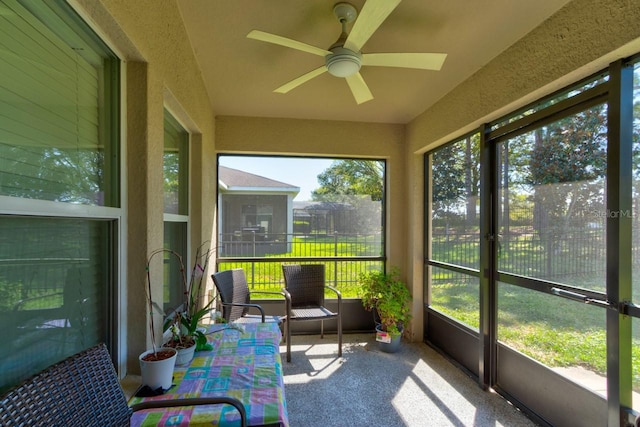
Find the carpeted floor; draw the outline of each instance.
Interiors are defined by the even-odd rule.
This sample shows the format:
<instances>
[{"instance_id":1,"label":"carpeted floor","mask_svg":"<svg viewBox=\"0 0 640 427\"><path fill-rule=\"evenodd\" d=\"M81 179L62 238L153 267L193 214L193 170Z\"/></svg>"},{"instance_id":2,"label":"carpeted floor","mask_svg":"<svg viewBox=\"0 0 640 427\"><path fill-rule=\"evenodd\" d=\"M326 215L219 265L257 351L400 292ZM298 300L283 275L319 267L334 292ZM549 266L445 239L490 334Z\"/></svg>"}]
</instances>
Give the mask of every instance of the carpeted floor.
<instances>
[{"instance_id":1,"label":"carpeted floor","mask_svg":"<svg viewBox=\"0 0 640 427\"><path fill-rule=\"evenodd\" d=\"M292 362L286 363L286 345L281 345L287 405L291 427L364 426L436 426L477 427L486 426L531 427L536 425L496 393L483 391L477 383L425 344L403 342L399 353L390 354L379 351L373 334L344 334L343 357L337 358L337 335L327 335L321 340L318 335L292 336Z\"/></svg>"}]
</instances>

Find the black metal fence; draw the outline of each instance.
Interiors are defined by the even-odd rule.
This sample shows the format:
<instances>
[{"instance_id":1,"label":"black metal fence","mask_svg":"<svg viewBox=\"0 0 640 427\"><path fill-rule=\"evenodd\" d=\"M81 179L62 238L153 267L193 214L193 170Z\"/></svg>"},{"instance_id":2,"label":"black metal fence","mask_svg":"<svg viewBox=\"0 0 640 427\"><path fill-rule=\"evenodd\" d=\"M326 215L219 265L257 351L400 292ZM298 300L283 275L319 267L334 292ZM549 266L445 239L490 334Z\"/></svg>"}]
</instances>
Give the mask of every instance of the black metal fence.
<instances>
[{"instance_id":1,"label":"black metal fence","mask_svg":"<svg viewBox=\"0 0 640 427\"><path fill-rule=\"evenodd\" d=\"M223 233L219 235L219 257L259 257L272 256L287 257L344 256L381 256L383 252L383 242L381 233L364 234L348 233L337 233L328 234L324 233L302 234L275 234L251 230L246 230L241 233Z\"/></svg>"},{"instance_id":2,"label":"black metal fence","mask_svg":"<svg viewBox=\"0 0 640 427\"><path fill-rule=\"evenodd\" d=\"M570 277L604 277L606 270L606 233L604 228L584 229L560 232L539 233L531 227L519 227L510 232L498 235L498 269L505 272L555 281ZM480 236L478 231L468 231L463 233L447 232L441 228L433 230L431 242L431 259L438 261L474 269L479 269L479 250ZM634 230L633 236L632 255L634 269L640 268L640 230ZM448 278L442 278L443 283L448 281Z\"/></svg>"},{"instance_id":3,"label":"black metal fence","mask_svg":"<svg viewBox=\"0 0 640 427\"><path fill-rule=\"evenodd\" d=\"M360 298L358 279L360 274L367 271L384 269L384 259L357 259L341 258L337 259L315 258L285 258L271 259L267 258L259 259L223 259L218 259L217 266L217 271L239 268L244 269L250 290L279 290L284 287L284 281L282 273L282 264L324 264L326 283L337 288L342 293L344 298ZM334 297L329 292L328 297Z\"/></svg>"}]
</instances>

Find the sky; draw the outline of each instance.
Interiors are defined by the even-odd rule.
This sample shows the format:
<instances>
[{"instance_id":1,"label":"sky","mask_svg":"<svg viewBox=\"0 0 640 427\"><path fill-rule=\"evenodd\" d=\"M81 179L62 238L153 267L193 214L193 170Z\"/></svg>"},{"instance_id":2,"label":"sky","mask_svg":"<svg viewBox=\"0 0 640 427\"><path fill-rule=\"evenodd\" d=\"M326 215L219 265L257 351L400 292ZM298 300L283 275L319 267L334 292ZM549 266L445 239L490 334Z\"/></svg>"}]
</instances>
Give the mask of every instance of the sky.
<instances>
[{"instance_id":1,"label":"sky","mask_svg":"<svg viewBox=\"0 0 640 427\"><path fill-rule=\"evenodd\" d=\"M295 186L300 188L300 193L295 197L294 201L307 201L311 200L311 191L319 187L317 176L331 165L334 159L318 158L274 157L227 156L219 156L220 165L254 174Z\"/></svg>"}]
</instances>

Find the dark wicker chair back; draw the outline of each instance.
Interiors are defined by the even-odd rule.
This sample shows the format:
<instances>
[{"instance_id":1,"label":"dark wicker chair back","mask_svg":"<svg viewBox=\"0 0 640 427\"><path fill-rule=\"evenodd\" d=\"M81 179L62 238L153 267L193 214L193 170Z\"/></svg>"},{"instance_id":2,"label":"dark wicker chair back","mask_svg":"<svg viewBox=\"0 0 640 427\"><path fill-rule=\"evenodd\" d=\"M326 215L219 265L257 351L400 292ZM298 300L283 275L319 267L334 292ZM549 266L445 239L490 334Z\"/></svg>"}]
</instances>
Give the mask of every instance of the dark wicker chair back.
<instances>
[{"instance_id":1,"label":"dark wicker chair back","mask_svg":"<svg viewBox=\"0 0 640 427\"><path fill-rule=\"evenodd\" d=\"M324 294L325 288L325 265L283 265L283 271L285 278L286 288L291 295L291 304L292 308L324 306L325 298Z\"/></svg>"},{"instance_id":2,"label":"dark wicker chair back","mask_svg":"<svg viewBox=\"0 0 640 427\"><path fill-rule=\"evenodd\" d=\"M0 402L0 425L5 426L46 426L128 426L131 412L119 383L109 354L105 346L101 345L87 349L60 362L35 375L3 396Z\"/></svg>"},{"instance_id":3,"label":"dark wicker chair back","mask_svg":"<svg viewBox=\"0 0 640 427\"><path fill-rule=\"evenodd\" d=\"M212 275L214 283L219 293L223 306L223 316L227 322L233 322L246 315L249 310L250 298L250 294L245 274L243 269L234 269L217 272Z\"/></svg>"},{"instance_id":4,"label":"dark wicker chair back","mask_svg":"<svg viewBox=\"0 0 640 427\"><path fill-rule=\"evenodd\" d=\"M324 334L324 325L323 321L335 318L337 322L338 344L338 357L342 356L342 321L341 317L342 307L342 297L338 290L325 284L325 266L321 264L282 264L285 287L284 291L286 302L287 316L285 340L287 344L287 361L291 362L291 322L300 321L321 321L321 339ZM338 308L335 313L325 307L325 298L324 294L327 289L335 293L337 298Z\"/></svg>"},{"instance_id":5,"label":"dark wicker chair back","mask_svg":"<svg viewBox=\"0 0 640 427\"><path fill-rule=\"evenodd\" d=\"M130 408L120 385L108 351L103 343L80 352L40 372L0 397L0 426L95 427L114 426L129 426L132 413L138 410L155 407L167 407L212 404L228 404L234 406L240 413L242 426L246 426L246 412L241 402L236 399L225 397L161 400L141 403Z\"/></svg>"},{"instance_id":6,"label":"dark wicker chair back","mask_svg":"<svg viewBox=\"0 0 640 427\"><path fill-rule=\"evenodd\" d=\"M284 296L282 292L264 291L260 290L256 291L250 291L247 282L245 274L243 269L239 268L238 269L226 270L214 273L212 278L220 296L223 310L223 317L228 322L248 323L263 322L261 323L270 322L281 323L285 320L283 316L273 315L265 315L264 309L258 304L251 303L251 294L276 294L281 297ZM249 313L250 307L260 312L259 315Z\"/></svg>"}]
</instances>

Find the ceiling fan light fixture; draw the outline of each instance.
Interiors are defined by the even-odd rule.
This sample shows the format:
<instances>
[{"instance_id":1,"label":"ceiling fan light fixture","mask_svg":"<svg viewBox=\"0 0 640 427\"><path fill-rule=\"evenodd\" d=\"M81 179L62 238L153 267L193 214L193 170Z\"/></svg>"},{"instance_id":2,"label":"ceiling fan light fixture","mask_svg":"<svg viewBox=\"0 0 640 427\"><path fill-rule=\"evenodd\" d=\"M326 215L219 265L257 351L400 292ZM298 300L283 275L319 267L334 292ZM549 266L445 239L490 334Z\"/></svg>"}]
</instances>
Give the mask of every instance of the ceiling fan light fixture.
<instances>
[{"instance_id":1,"label":"ceiling fan light fixture","mask_svg":"<svg viewBox=\"0 0 640 427\"><path fill-rule=\"evenodd\" d=\"M362 58L360 54L341 47L331 49L332 54L327 56L326 61L326 66L330 74L337 77L348 77L355 74L360 70L362 63Z\"/></svg>"}]
</instances>

